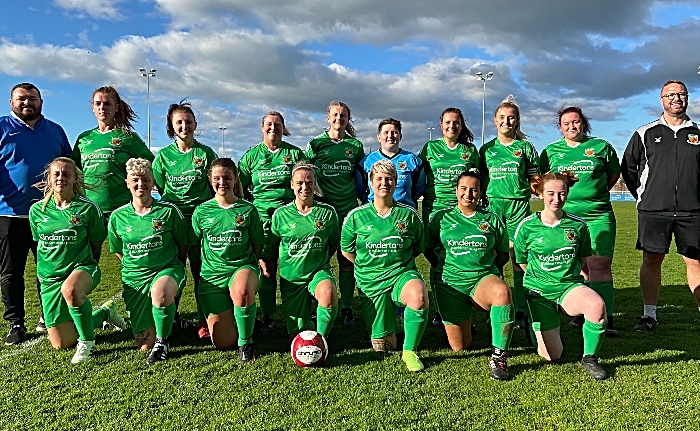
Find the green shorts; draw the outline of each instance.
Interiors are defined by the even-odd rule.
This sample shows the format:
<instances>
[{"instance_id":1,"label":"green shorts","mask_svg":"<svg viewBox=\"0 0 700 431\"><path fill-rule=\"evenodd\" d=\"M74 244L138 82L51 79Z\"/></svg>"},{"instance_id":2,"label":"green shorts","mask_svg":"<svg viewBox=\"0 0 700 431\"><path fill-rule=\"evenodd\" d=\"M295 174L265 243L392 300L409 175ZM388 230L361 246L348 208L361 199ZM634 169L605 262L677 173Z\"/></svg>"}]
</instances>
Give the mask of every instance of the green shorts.
<instances>
[{"instance_id":1,"label":"green shorts","mask_svg":"<svg viewBox=\"0 0 700 431\"><path fill-rule=\"evenodd\" d=\"M40 280L40 288L43 314L46 327L50 328L66 322L73 321L69 312L67 304L61 292L61 288L68 276L61 278L55 278L48 280ZM95 264L77 266L71 273L78 271L86 271L92 278L92 286L89 293L93 291L99 283L101 279L101 269Z\"/></svg>"},{"instance_id":2,"label":"green shorts","mask_svg":"<svg viewBox=\"0 0 700 431\"><path fill-rule=\"evenodd\" d=\"M205 316L217 315L229 310L233 309L233 303L230 294L230 288L237 273L243 269L249 269L253 271L258 279L260 275L260 267L256 264L243 265L235 270L226 283L222 285L217 285L200 277L199 292L199 302Z\"/></svg>"},{"instance_id":3,"label":"green shorts","mask_svg":"<svg viewBox=\"0 0 700 431\"><path fill-rule=\"evenodd\" d=\"M610 257L612 258L614 254L616 235L616 220L613 212L608 214L597 219L593 220L586 220L586 223L589 229L591 240L592 254L595 255Z\"/></svg>"},{"instance_id":4,"label":"green shorts","mask_svg":"<svg viewBox=\"0 0 700 431\"><path fill-rule=\"evenodd\" d=\"M314 329L311 319L311 296L314 296L317 287L323 280L330 280L336 288L337 284L332 272L330 265L320 269L314 273L309 282L292 282L280 277L280 290L282 305L284 311L287 330L289 334L296 334L305 330Z\"/></svg>"},{"instance_id":5,"label":"green shorts","mask_svg":"<svg viewBox=\"0 0 700 431\"><path fill-rule=\"evenodd\" d=\"M154 282L165 275L172 278L178 283L178 294L182 291L186 281L186 273L184 267L180 264L164 268L157 273L153 279L138 285L128 285L123 283L123 291L122 295L126 305L132 331L135 335L155 325L152 313L152 308L151 289Z\"/></svg>"},{"instance_id":6,"label":"green shorts","mask_svg":"<svg viewBox=\"0 0 700 431\"><path fill-rule=\"evenodd\" d=\"M277 257L279 251L277 247L273 247L272 245L268 243L269 241L271 230L271 219L267 218L261 217L261 219L265 240L260 256L261 259L273 259Z\"/></svg>"},{"instance_id":7,"label":"green shorts","mask_svg":"<svg viewBox=\"0 0 700 431\"><path fill-rule=\"evenodd\" d=\"M371 339L379 339L397 331L396 324L396 304L405 305L401 302L400 295L403 288L409 281L416 279L421 280L424 284L425 282L421 274L418 270L408 270L395 278L392 289L375 295L371 292L372 296L368 296L362 289L358 287L364 318L367 326L371 333Z\"/></svg>"},{"instance_id":8,"label":"green shorts","mask_svg":"<svg viewBox=\"0 0 700 431\"><path fill-rule=\"evenodd\" d=\"M533 330L542 332L552 330L560 327L560 318L561 304L567 294L573 289L583 285L579 283L560 284L556 291L543 293L525 288L525 295Z\"/></svg>"},{"instance_id":9,"label":"green shorts","mask_svg":"<svg viewBox=\"0 0 700 431\"><path fill-rule=\"evenodd\" d=\"M501 278L497 269L493 268L491 271L479 272L463 272L464 276L458 283L454 280L450 283L445 282L443 278L438 273L436 276L436 284L433 290L434 292L437 311L441 314L444 324L458 324L470 319L472 317L474 308L472 299L475 291L478 286L485 278L493 276Z\"/></svg>"},{"instance_id":10,"label":"green shorts","mask_svg":"<svg viewBox=\"0 0 700 431\"><path fill-rule=\"evenodd\" d=\"M520 222L532 213L530 205L529 199L515 199L493 198L488 198L489 202L488 209L498 215L505 223L507 229L510 242L514 241L515 232Z\"/></svg>"}]
</instances>

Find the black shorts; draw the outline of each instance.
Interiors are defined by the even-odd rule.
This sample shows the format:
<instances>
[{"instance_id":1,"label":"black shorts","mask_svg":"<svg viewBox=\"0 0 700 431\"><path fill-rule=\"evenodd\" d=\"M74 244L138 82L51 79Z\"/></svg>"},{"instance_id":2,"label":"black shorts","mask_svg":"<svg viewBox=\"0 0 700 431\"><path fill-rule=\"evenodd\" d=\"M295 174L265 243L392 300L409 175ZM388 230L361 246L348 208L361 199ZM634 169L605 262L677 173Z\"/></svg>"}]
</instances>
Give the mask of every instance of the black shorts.
<instances>
[{"instance_id":1,"label":"black shorts","mask_svg":"<svg viewBox=\"0 0 700 431\"><path fill-rule=\"evenodd\" d=\"M687 216L660 215L656 213L639 211L638 216L638 237L636 248L642 250L653 253L669 253L672 236L675 237L677 252L683 256L695 259L700 258L700 214Z\"/></svg>"}]
</instances>

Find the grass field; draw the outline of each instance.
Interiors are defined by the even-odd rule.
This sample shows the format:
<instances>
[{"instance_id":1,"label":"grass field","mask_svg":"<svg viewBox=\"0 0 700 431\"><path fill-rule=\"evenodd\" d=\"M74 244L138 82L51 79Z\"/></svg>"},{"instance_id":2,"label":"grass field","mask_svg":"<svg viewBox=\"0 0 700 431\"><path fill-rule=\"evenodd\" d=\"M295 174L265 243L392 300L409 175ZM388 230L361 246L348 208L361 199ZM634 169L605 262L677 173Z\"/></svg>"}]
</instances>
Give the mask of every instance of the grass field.
<instances>
[{"instance_id":1,"label":"grass field","mask_svg":"<svg viewBox=\"0 0 700 431\"><path fill-rule=\"evenodd\" d=\"M448 349L444 332L429 325L419 349L427 370L414 374L405 369L398 353L382 357L372 351L364 325L353 328L335 326L330 341L330 356L325 367L317 369L298 369L289 356L287 336L278 318L278 329L271 335L254 334L258 358L253 364L238 364L236 351L219 352L189 333L172 336L171 360L147 368L144 354L134 349L131 333L97 332L97 356L91 361L74 367L70 362L74 350L52 351L47 339L31 332L29 341L19 346L0 348L0 429L14 430L33 429L280 429L365 429L612 430L700 430L700 313L685 283L685 268L679 255L671 253L665 261L658 315L661 326L653 333L637 333L631 329L642 309L637 275L642 254L634 249L637 216L633 203L615 203L618 231L614 270L617 305L615 315L621 338L605 341L600 356L611 377L606 381L594 381L578 366L582 352L581 332L567 327L568 318L563 317L564 356L557 365L545 365L527 345L522 329L515 332L509 363L511 382L490 381L487 364L490 342L487 314L477 312L474 319L479 331L470 350L456 354ZM119 264L114 256L105 253L102 260L103 282L90 298L95 305L120 294ZM35 289L27 287L28 328L35 327L38 311ZM191 282L180 305L185 317L196 320ZM421 256L419 266L427 276L427 263ZM2 320L0 331L6 335L7 324ZM359 303L355 302L355 314L360 315Z\"/></svg>"}]
</instances>

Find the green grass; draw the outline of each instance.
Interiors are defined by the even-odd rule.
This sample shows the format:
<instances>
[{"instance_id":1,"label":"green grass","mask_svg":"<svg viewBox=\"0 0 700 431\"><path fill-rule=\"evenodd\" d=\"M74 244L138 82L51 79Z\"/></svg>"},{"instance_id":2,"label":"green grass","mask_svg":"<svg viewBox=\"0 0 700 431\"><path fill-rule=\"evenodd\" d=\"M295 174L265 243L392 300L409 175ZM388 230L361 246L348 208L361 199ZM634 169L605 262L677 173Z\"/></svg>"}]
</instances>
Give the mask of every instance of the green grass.
<instances>
[{"instance_id":1,"label":"green grass","mask_svg":"<svg viewBox=\"0 0 700 431\"><path fill-rule=\"evenodd\" d=\"M269 336L255 335L258 358L253 364L239 365L236 351L219 352L190 334L173 336L170 360L147 369L144 354L135 350L130 333L98 332L96 359L76 367L70 364L73 350L53 351L46 339L30 332L30 341L19 347L0 347L0 429L329 429L350 429L627 430L631 429L700 430L700 344L698 334L700 313L685 283L685 268L679 255L672 253L666 258L659 308L660 328L649 335L631 330L642 308L637 276L642 253L635 250L636 214L633 203L614 203L619 225L614 269L617 304L615 318L622 337L606 341L599 356L612 377L604 382L592 381L578 365L582 351L581 331L569 329L563 316L562 335L565 347L563 359L557 365L545 365L526 343L522 329L515 333L509 366L513 380L499 383L488 378L489 331L486 313L476 313L475 321L479 331L470 350L456 354L448 349L444 331L429 326L419 347L427 370L414 374L405 369L398 353L383 358L371 350L364 325L353 328L335 326L330 341L331 354L325 367L318 369L297 369L288 353L289 342L283 328ZM105 251L102 261L103 281L90 300L96 305L120 292L119 263ZM35 289L27 286L28 326L35 326L38 312ZM187 318L196 319L191 283L186 289L181 308ZM419 266L427 276L427 264L421 256ZM7 331L7 323L1 322L0 331ZM31 264L26 279L31 280ZM355 314L361 313L356 301Z\"/></svg>"}]
</instances>

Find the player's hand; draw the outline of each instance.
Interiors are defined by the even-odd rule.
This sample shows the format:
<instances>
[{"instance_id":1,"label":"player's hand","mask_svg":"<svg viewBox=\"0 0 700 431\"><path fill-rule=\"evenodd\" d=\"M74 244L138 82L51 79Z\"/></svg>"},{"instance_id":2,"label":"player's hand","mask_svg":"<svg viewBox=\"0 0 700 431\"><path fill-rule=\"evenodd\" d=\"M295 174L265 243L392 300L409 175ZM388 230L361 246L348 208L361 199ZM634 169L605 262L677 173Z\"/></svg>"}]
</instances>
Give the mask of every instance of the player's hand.
<instances>
[{"instance_id":1,"label":"player's hand","mask_svg":"<svg viewBox=\"0 0 700 431\"><path fill-rule=\"evenodd\" d=\"M261 269L262 275L268 278L270 278L271 277L268 271L266 262L262 259L261 260L260 258L259 263Z\"/></svg>"}]
</instances>

